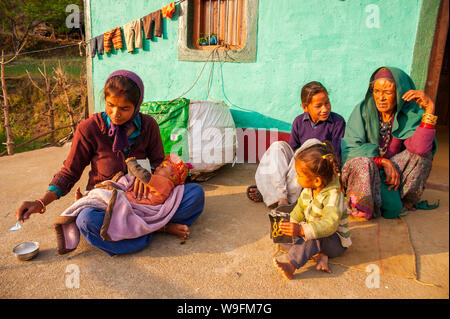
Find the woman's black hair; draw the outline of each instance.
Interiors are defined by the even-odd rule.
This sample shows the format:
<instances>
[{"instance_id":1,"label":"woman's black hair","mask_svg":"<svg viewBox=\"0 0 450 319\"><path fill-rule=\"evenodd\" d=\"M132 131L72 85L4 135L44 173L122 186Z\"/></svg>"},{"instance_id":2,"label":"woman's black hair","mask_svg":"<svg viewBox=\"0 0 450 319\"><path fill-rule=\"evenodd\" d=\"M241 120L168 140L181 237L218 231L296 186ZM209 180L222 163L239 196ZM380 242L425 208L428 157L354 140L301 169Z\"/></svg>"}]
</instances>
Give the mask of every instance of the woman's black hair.
<instances>
[{"instance_id":1,"label":"woman's black hair","mask_svg":"<svg viewBox=\"0 0 450 319\"><path fill-rule=\"evenodd\" d=\"M103 91L105 98L111 95L122 95L136 107L139 102L141 93L139 88L135 82L127 77L121 75L117 75L110 78L105 84Z\"/></svg>"}]
</instances>

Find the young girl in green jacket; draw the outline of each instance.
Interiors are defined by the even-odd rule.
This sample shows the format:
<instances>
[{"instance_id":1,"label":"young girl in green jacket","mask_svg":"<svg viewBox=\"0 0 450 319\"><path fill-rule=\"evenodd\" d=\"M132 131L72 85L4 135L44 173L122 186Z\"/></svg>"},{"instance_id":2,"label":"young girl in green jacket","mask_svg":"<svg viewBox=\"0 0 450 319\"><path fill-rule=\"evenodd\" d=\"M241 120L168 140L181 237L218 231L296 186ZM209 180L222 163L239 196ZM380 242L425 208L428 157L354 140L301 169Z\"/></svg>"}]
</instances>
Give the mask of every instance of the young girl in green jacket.
<instances>
[{"instance_id":1,"label":"young girl in green jacket","mask_svg":"<svg viewBox=\"0 0 450 319\"><path fill-rule=\"evenodd\" d=\"M329 272L328 263L328 258L336 257L344 253L347 247L351 246L350 232L348 226L348 216L345 204L344 193L340 184L339 162L330 143L326 142L321 144L315 144L298 153L295 159L295 166L297 173L297 180L303 189L296 205L290 215L290 221L280 222L280 229L287 236L297 236L294 244L281 244L288 252L279 258L275 257L273 261L275 266L286 279L291 279L296 269L300 268L312 257L317 263L317 269Z\"/></svg>"}]
</instances>

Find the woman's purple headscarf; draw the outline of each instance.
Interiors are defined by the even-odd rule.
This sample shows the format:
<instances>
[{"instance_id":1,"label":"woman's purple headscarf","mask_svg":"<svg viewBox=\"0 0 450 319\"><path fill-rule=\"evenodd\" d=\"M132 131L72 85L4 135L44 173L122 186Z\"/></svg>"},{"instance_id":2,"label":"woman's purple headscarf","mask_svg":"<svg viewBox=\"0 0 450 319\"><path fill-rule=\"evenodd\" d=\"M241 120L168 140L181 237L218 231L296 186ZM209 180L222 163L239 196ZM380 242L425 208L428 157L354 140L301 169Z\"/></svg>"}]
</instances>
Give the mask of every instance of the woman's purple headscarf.
<instances>
[{"instance_id":1,"label":"woman's purple headscarf","mask_svg":"<svg viewBox=\"0 0 450 319\"><path fill-rule=\"evenodd\" d=\"M112 77L117 76L122 76L126 77L130 79L139 87L140 93L139 101L135 108L134 112L131 118L125 123L121 125L115 125L112 121L110 124L110 128L108 132L108 136L113 137L113 151L116 152L121 150L129 146L129 140L128 142L127 132L132 126L134 120L140 111L140 107L142 103L144 94L144 88L143 83L140 77L136 74L130 71L126 70L118 70L109 75L105 83L107 83Z\"/></svg>"}]
</instances>

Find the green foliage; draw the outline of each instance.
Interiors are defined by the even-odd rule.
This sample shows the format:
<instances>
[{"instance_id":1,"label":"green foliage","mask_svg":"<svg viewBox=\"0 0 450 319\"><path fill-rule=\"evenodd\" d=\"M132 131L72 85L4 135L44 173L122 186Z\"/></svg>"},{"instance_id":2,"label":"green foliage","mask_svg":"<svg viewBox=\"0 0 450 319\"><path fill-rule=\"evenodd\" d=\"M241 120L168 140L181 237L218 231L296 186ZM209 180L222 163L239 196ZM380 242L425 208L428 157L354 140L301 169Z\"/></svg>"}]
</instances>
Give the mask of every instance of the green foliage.
<instances>
[{"instance_id":1,"label":"green foliage","mask_svg":"<svg viewBox=\"0 0 450 319\"><path fill-rule=\"evenodd\" d=\"M82 11L82 1L66 0L2 0L0 3L0 17L7 19L10 23L13 20L18 22L20 18L21 23L25 25L38 22L46 22L50 24L64 24L67 15L66 8L69 4L78 4Z\"/></svg>"},{"instance_id":2,"label":"green foliage","mask_svg":"<svg viewBox=\"0 0 450 319\"><path fill-rule=\"evenodd\" d=\"M18 77L14 79L9 79L7 83L8 87L10 107L10 122L13 134L14 145L18 145L28 140L37 135L48 131L48 119L44 114L47 110L47 100L45 94L32 85L27 76L19 77L25 73L25 69L29 70L34 80L40 88L44 88L45 84L43 79L37 68L42 68L43 60L29 57L20 57L17 63L7 65L7 76L14 76ZM81 65L85 62L83 57L75 57L69 56L61 60L61 65L71 84L68 90L69 100L76 113L76 118L79 119L84 111L80 108L85 100L81 100L80 76L80 72L85 72ZM53 106L55 110L55 126L60 127L65 126L70 124L70 119L67 112L66 100L60 88L57 88L53 95ZM41 148L51 140L48 134L38 140L13 151L16 153ZM7 148L2 143L6 142L6 138L3 126L3 111L0 115L0 154ZM47 71L51 77L55 76L53 68L57 66L58 58L45 59ZM65 136L70 132L70 128L55 131L55 136L56 140Z\"/></svg>"},{"instance_id":3,"label":"green foliage","mask_svg":"<svg viewBox=\"0 0 450 319\"><path fill-rule=\"evenodd\" d=\"M39 73L38 68L43 69L43 64L45 61L46 65L47 72L52 78L55 74L53 69L57 67L59 58L55 57L48 58L44 59L39 59L33 58L29 56L24 56L16 59L15 63L7 65L5 71L7 77L17 77L26 74L26 70L28 70L32 76L33 79L40 78L41 74ZM85 57L76 56L74 57L64 57L63 69L68 76L69 76L71 80L78 80L80 72L82 67L85 62Z\"/></svg>"},{"instance_id":4,"label":"green foliage","mask_svg":"<svg viewBox=\"0 0 450 319\"><path fill-rule=\"evenodd\" d=\"M49 139L50 138L46 137L41 140L35 141L32 142L19 148L14 150L14 153L19 153L35 149L43 148L41 147L45 144L48 143ZM0 153L4 152L6 150L6 146L2 143L6 142L6 136L3 128L1 126L0 129L0 144ZM14 139L15 144L18 145L24 142L30 138L24 137L18 137Z\"/></svg>"},{"instance_id":5,"label":"green foliage","mask_svg":"<svg viewBox=\"0 0 450 319\"><path fill-rule=\"evenodd\" d=\"M16 49L20 44L20 40L26 32L32 30L41 23L46 23L53 26L56 32L65 32L69 31L65 22L69 13L66 12L66 7L70 4L75 4L79 5L80 11L83 10L83 1L65 0L0 0L0 21L2 21L2 25L11 35Z\"/></svg>"}]
</instances>

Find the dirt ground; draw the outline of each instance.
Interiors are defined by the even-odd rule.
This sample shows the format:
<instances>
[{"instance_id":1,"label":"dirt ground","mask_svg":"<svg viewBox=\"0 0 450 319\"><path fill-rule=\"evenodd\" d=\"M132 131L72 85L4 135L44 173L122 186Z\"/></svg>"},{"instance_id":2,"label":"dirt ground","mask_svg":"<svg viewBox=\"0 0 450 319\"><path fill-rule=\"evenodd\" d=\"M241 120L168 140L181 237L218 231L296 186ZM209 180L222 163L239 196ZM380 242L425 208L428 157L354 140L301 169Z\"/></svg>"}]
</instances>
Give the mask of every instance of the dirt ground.
<instances>
[{"instance_id":1,"label":"dirt ground","mask_svg":"<svg viewBox=\"0 0 450 319\"><path fill-rule=\"evenodd\" d=\"M205 211L191 227L191 238L182 246L176 238L166 234L155 234L149 246L142 251L134 254L111 257L88 244L83 237L76 251L61 256L56 253L56 236L52 225L54 220L73 200L76 187L86 185L87 171L70 194L51 204L44 215L34 214L19 231L11 232L7 229L15 223L13 213L22 200L32 200L40 197L46 189L51 178L60 168L70 147L64 146L42 149L0 158L0 255L0 298L196 298L209 299L248 298L252 299L279 298L349 298L426 298L449 298L449 208L448 191L426 190L423 198L433 202L440 198L440 207L434 210L413 212L405 217L410 231L412 244L416 253L418 277L421 281L435 284L431 286L421 284L413 280L381 275L379 288L368 288L366 283L369 273L331 264L332 275L316 271L313 262L308 262L302 269L298 270L291 281L286 281L273 266L271 260L274 248L269 237L268 210L262 203L254 203L248 200L245 194L247 186L254 183L255 164L244 164L228 165L220 169L217 176L202 184L206 195ZM12 252L13 247L22 242L31 240L40 242L40 254L30 261L18 261ZM448 181L448 141L447 147L437 159L430 180L437 182ZM75 274L79 274L79 287L73 279Z\"/></svg>"}]
</instances>

